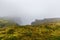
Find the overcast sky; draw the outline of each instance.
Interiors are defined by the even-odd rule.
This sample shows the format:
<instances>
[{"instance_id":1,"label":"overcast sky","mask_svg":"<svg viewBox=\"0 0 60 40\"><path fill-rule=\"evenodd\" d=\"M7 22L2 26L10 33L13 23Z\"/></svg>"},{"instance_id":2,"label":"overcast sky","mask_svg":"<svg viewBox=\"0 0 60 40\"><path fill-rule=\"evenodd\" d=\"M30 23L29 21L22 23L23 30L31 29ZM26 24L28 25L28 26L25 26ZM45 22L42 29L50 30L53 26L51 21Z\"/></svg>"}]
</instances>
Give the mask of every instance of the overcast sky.
<instances>
[{"instance_id":1,"label":"overcast sky","mask_svg":"<svg viewBox=\"0 0 60 40\"><path fill-rule=\"evenodd\" d=\"M56 17L60 17L60 0L0 0L0 16L3 17L7 16L8 18L8 16L11 17L19 17L21 20L23 25L24 24L30 24L33 20L38 19L49 18Z\"/></svg>"}]
</instances>

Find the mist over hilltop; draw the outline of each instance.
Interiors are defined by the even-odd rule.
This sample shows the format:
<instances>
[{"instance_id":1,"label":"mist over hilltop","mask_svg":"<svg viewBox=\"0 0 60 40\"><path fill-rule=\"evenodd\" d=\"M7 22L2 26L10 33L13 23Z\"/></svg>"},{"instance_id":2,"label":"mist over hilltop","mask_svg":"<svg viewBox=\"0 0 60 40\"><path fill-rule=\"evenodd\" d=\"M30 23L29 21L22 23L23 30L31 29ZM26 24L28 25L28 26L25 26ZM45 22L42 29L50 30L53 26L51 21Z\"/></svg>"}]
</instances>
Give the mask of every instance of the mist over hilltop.
<instances>
[{"instance_id":1,"label":"mist over hilltop","mask_svg":"<svg viewBox=\"0 0 60 40\"><path fill-rule=\"evenodd\" d=\"M48 18L52 17L50 18L54 17L52 18L59 17L60 17L60 0L0 0L0 18L2 16L3 17L7 16L12 17L19 17L21 18L20 19L19 18L17 18L19 23L19 21L20 20L21 19L23 25L30 24L33 20L38 19Z\"/></svg>"}]
</instances>

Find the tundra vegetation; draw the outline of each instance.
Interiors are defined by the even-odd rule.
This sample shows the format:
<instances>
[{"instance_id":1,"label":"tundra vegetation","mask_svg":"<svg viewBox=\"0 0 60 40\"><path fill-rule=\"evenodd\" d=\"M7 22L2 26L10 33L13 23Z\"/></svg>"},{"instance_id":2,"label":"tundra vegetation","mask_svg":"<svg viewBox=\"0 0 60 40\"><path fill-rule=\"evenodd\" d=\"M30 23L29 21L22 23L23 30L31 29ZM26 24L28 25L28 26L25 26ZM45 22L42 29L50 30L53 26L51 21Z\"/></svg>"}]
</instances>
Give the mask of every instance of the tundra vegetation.
<instances>
[{"instance_id":1,"label":"tundra vegetation","mask_svg":"<svg viewBox=\"0 0 60 40\"><path fill-rule=\"evenodd\" d=\"M4 20L0 20L0 40L60 40L60 24L59 26L60 23L48 23L48 22L43 24L37 25L24 25L26 26L17 25L16 23L12 23Z\"/></svg>"}]
</instances>

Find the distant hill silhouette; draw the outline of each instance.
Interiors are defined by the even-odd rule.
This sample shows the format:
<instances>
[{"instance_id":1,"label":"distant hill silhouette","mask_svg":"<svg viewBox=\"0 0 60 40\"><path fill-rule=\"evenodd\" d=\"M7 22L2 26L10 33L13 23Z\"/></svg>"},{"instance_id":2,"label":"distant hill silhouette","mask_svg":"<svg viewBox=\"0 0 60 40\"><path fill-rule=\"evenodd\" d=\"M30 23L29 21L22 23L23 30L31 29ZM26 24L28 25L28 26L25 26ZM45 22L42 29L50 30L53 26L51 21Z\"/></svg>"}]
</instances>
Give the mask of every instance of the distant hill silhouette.
<instances>
[{"instance_id":1,"label":"distant hill silhouette","mask_svg":"<svg viewBox=\"0 0 60 40\"><path fill-rule=\"evenodd\" d=\"M60 23L60 18L45 18L47 19L40 20L36 19L35 21L30 24L32 25L36 25L44 24L48 23L46 24L51 23Z\"/></svg>"},{"instance_id":2,"label":"distant hill silhouette","mask_svg":"<svg viewBox=\"0 0 60 40\"><path fill-rule=\"evenodd\" d=\"M21 23L22 25L21 18L19 17L0 17L0 21L1 19L5 20L8 20L12 22L14 22L20 25Z\"/></svg>"},{"instance_id":3,"label":"distant hill silhouette","mask_svg":"<svg viewBox=\"0 0 60 40\"><path fill-rule=\"evenodd\" d=\"M0 27L12 26L14 26L18 25L16 21L18 21L13 18L0 18Z\"/></svg>"}]
</instances>

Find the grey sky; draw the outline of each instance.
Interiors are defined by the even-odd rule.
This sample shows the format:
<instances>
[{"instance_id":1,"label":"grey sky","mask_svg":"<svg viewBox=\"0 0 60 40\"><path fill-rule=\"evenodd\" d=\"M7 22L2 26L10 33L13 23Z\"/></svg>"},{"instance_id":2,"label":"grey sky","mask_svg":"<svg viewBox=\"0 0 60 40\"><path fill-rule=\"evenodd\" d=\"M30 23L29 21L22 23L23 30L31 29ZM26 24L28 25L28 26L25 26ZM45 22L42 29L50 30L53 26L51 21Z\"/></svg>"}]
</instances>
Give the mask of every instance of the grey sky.
<instances>
[{"instance_id":1,"label":"grey sky","mask_svg":"<svg viewBox=\"0 0 60 40\"><path fill-rule=\"evenodd\" d=\"M53 17L60 17L60 0L0 0L0 16L5 17L5 16L14 17L20 17L22 22L22 24L29 24L36 19L48 18Z\"/></svg>"}]
</instances>

